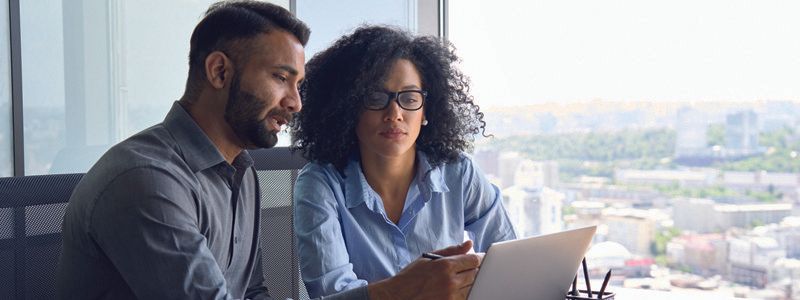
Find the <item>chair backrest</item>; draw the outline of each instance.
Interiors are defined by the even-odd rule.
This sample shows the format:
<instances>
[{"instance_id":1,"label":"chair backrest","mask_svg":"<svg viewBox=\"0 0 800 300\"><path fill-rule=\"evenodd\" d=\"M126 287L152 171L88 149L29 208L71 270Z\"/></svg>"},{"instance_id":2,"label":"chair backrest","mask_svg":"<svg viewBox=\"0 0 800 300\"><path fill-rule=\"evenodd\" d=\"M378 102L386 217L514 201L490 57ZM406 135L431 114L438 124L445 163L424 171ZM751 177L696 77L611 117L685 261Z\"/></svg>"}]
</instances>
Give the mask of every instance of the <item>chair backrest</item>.
<instances>
[{"instance_id":1,"label":"chair backrest","mask_svg":"<svg viewBox=\"0 0 800 300\"><path fill-rule=\"evenodd\" d=\"M70 196L83 174L49 175L0 178L0 299L55 299L55 271L61 250L61 226L65 209Z\"/></svg>"},{"instance_id":2,"label":"chair backrest","mask_svg":"<svg viewBox=\"0 0 800 300\"><path fill-rule=\"evenodd\" d=\"M297 153L293 153L287 148L273 148L250 151L258 174L261 197L261 230L260 241L262 249L262 259L264 275L272 297L276 299L310 299L300 276L296 241L293 224L293 188L299 171L307 162Z\"/></svg>"},{"instance_id":3,"label":"chair backrest","mask_svg":"<svg viewBox=\"0 0 800 300\"><path fill-rule=\"evenodd\" d=\"M84 174L48 175L0 178L0 299L55 299L55 270L59 259L61 243L61 226L65 209L70 195ZM262 261L264 273L270 293L276 299L309 299L308 295L300 277L293 224L293 188L298 172L307 163L300 155L283 148L250 151L258 174L261 196L261 231L260 240L263 254Z\"/></svg>"}]
</instances>

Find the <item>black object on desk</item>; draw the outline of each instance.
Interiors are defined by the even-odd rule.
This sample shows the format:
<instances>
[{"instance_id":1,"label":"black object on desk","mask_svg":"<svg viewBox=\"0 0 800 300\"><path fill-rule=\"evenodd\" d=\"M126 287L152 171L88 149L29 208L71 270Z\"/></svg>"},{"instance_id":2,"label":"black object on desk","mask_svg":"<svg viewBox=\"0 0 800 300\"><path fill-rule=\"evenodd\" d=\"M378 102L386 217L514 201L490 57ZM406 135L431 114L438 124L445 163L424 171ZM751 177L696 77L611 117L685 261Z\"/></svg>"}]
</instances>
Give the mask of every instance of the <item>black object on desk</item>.
<instances>
[{"instance_id":1,"label":"black object on desk","mask_svg":"<svg viewBox=\"0 0 800 300\"><path fill-rule=\"evenodd\" d=\"M423 259L424 258L427 258L433 260L435 260L443 258L444 256L438 254L426 252L422 254Z\"/></svg>"},{"instance_id":2,"label":"black object on desk","mask_svg":"<svg viewBox=\"0 0 800 300\"><path fill-rule=\"evenodd\" d=\"M590 297L586 290L579 290L579 295L576 296L569 293L567 293L566 298L568 300L595 300L599 299L604 300L611 300L615 299L615 293L611 292L605 292L601 295L598 291L594 291Z\"/></svg>"},{"instance_id":3,"label":"black object on desk","mask_svg":"<svg viewBox=\"0 0 800 300\"><path fill-rule=\"evenodd\" d=\"M566 300L592 300L596 299L605 300L609 300L614 299L615 293L605 291L609 281L610 280L611 270L608 271L601 286L600 291L592 291L590 286L589 279L588 270L585 257L582 262L583 271L586 285L586 290L576 290L577 284L577 279L578 275L576 274L572 284L572 288L566 295Z\"/></svg>"}]
</instances>

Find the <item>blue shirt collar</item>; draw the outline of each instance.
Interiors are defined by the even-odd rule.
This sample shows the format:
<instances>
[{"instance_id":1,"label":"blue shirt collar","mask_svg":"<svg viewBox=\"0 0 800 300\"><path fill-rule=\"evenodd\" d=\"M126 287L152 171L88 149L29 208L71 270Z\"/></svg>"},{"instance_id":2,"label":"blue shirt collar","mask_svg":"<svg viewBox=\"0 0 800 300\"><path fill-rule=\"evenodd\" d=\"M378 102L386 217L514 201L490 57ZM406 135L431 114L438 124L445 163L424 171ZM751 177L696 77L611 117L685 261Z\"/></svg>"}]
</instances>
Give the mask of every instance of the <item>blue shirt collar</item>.
<instances>
[{"instance_id":1,"label":"blue shirt collar","mask_svg":"<svg viewBox=\"0 0 800 300\"><path fill-rule=\"evenodd\" d=\"M345 195L346 193L345 201L348 208L353 208L365 202L369 209L375 211L377 206L382 207L382 203L377 203L378 199L368 184L360 166L360 160L358 156L353 156L344 170L345 180ZM416 151L417 173L414 180L417 180L417 184L423 197L426 202L431 198L431 193L439 193L450 192L442 173L441 166L432 166L423 152Z\"/></svg>"},{"instance_id":2,"label":"blue shirt collar","mask_svg":"<svg viewBox=\"0 0 800 300\"><path fill-rule=\"evenodd\" d=\"M197 124L188 112L177 101L174 102L163 123L165 128L172 134L185 161L194 173L219 164L226 161L223 156L201 128ZM242 164L252 164L252 160L246 150L241 152L240 157L236 157Z\"/></svg>"}]
</instances>

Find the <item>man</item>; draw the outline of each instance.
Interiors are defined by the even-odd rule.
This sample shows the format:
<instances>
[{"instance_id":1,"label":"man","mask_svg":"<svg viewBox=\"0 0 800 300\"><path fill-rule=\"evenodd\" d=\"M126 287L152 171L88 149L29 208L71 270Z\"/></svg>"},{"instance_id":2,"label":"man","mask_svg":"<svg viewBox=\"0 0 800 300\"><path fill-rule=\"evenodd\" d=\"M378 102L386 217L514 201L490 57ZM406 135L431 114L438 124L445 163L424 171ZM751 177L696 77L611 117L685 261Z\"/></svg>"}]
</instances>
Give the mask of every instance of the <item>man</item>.
<instances>
[{"instance_id":1,"label":"man","mask_svg":"<svg viewBox=\"0 0 800 300\"><path fill-rule=\"evenodd\" d=\"M213 4L192 34L187 85L183 97L175 103L163 122L139 133L113 147L88 172L73 193L64 218L62 257L58 268L57 287L59 298L68 299L270 299L262 278L258 220L259 206L252 160L245 149L273 147L277 140L277 133L301 108L298 86L304 78L304 47L310 32L307 26L281 7L261 2L239 1ZM418 259L394 277L333 296L327 299L436 299L463 298L469 289L480 261L476 255L463 255L472 246L469 242L437 252L448 257L438 260Z\"/></svg>"}]
</instances>

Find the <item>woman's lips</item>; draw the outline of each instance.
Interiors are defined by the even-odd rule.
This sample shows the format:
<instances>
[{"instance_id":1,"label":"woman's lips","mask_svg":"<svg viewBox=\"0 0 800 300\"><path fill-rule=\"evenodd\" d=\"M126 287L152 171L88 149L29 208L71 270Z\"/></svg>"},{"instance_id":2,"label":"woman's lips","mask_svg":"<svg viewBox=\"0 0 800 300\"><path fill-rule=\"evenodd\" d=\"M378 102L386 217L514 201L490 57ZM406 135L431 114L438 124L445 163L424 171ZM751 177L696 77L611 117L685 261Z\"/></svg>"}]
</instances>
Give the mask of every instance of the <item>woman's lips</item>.
<instances>
[{"instance_id":1,"label":"woman's lips","mask_svg":"<svg viewBox=\"0 0 800 300\"><path fill-rule=\"evenodd\" d=\"M387 130L379 132L379 136L380 135L385 138L390 139L398 139L403 137L407 135L407 133L401 130L397 129L389 129L391 130Z\"/></svg>"}]
</instances>

